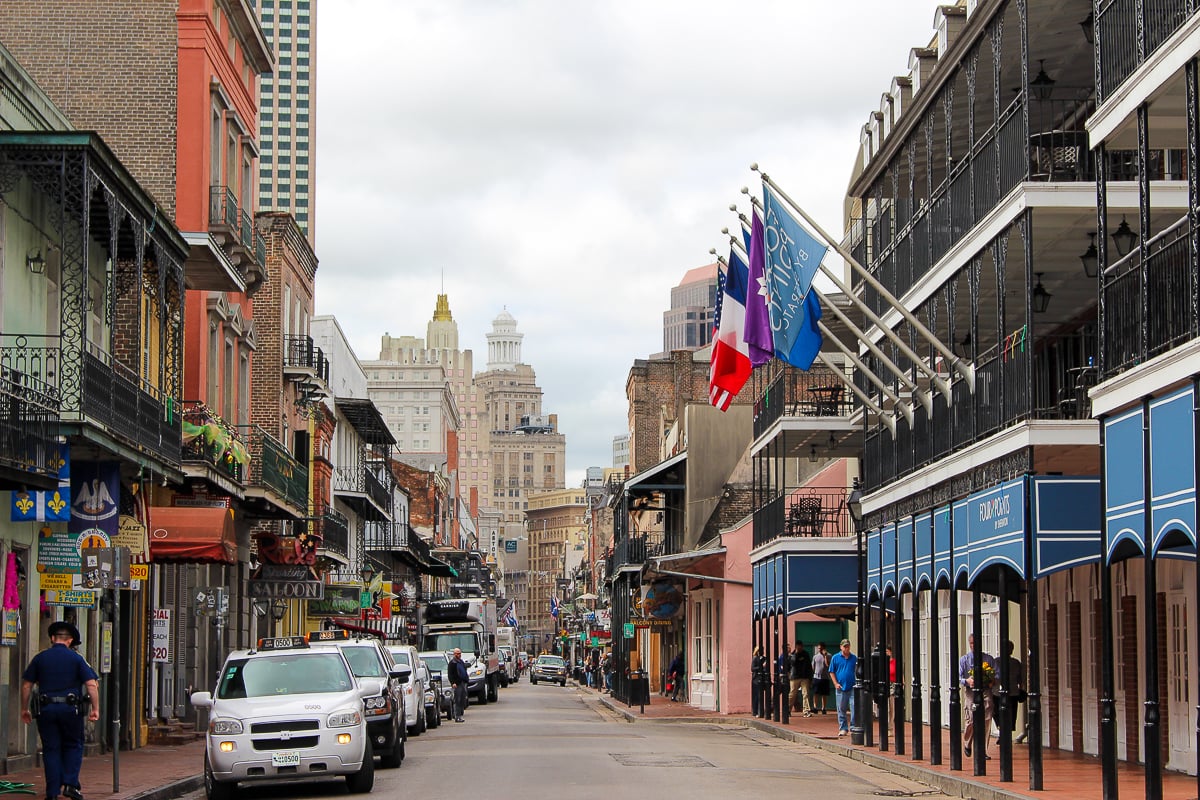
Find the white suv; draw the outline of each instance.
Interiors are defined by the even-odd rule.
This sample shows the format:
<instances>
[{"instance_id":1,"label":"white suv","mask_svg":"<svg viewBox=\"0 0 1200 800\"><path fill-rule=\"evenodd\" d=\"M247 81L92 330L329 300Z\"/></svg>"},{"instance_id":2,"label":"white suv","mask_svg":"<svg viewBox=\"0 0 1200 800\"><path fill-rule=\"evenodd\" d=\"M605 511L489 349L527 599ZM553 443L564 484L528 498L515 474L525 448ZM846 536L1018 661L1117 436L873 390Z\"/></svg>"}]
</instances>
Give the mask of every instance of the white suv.
<instances>
[{"instance_id":1,"label":"white suv","mask_svg":"<svg viewBox=\"0 0 1200 800\"><path fill-rule=\"evenodd\" d=\"M215 692L192 693L191 704L209 711L204 768L205 793L208 800L231 800L239 782L286 780L344 775L351 793L370 792L374 783L373 755L363 711L364 699L377 693L377 687L360 688L339 648L329 645L310 646L303 636L259 640L257 649L231 652L223 665Z\"/></svg>"},{"instance_id":2,"label":"white suv","mask_svg":"<svg viewBox=\"0 0 1200 800\"><path fill-rule=\"evenodd\" d=\"M427 687L420 683L417 671L419 660L416 648L410 645L388 645L387 649L397 665L409 668L412 674L402 683L402 689L407 729L410 735L417 736L424 732L427 726L424 710L424 694Z\"/></svg>"}]
</instances>

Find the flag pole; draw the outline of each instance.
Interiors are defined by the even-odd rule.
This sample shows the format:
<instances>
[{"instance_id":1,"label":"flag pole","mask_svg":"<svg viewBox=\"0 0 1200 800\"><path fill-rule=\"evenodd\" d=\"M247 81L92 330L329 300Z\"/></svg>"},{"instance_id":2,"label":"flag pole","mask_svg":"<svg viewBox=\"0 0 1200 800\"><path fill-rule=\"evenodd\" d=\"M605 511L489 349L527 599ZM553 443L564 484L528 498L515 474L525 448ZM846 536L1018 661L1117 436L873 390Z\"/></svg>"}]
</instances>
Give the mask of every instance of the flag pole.
<instances>
[{"instance_id":1,"label":"flag pole","mask_svg":"<svg viewBox=\"0 0 1200 800\"><path fill-rule=\"evenodd\" d=\"M910 359L917 368L927 376L934 385L947 399L948 403L953 403L952 392L948 384L897 334L888 326L864 303L829 269L824 266L823 262L819 266L820 271L830 278L839 289L848 297L857 300L856 305L906 357ZM750 196L752 205L758 207L765 216L765 212L757 198ZM862 341L870 347L870 339L864 335ZM741 191L749 196L749 188L743 187ZM933 408L922 401L931 414ZM807 214L802 214L807 221Z\"/></svg>"},{"instance_id":2,"label":"flag pole","mask_svg":"<svg viewBox=\"0 0 1200 800\"><path fill-rule=\"evenodd\" d=\"M911 405L903 401L850 349L838 339L834 333L828 329L824 322L818 321L818 325L825 336L829 337L840 351L874 384L880 389L881 393L891 400L904 416L911 428L914 422L914 417Z\"/></svg>"},{"instance_id":3,"label":"flag pole","mask_svg":"<svg viewBox=\"0 0 1200 800\"><path fill-rule=\"evenodd\" d=\"M772 188L786 202L837 252L863 277L864 281L874 289L928 342L962 375L973 395L975 388L975 373L973 364L965 362L952 352L939 338L934 335L907 309L864 267L839 242L835 240L819 225L776 183L754 163L750 169L760 173L763 182ZM850 292L831 271L822 267L822 271L832 278L843 292ZM940 391L953 403L948 387L938 378ZM869 312L875 323L882 329L889 329L873 312Z\"/></svg>"},{"instance_id":4,"label":"flag pole","mask_svg":"<svg viewBox=\"0 0 1200 800\"><path fill-rule=\"evenodd\" d=\"M851 320L814 285L812 290L817 292L818 299L866 346L869 351L879 359L887 369L893 373L914 395L931 416L933 412L931 396L910 378ZM744 250L735 237L729 236L732 247L744 254ZM860 301L854 295L847 295L849 300L865 310ZM911 423L911 409L904 416ZM874 373L864 367L860 367L873 377ZM884 387L879 379L874 379L877 386ZM839 341L839 345L844 352L850 353ZM745 223L744 215L739 214L739 218ZM821 323L823 330L829 330Z\"/></svg>"}]
</instances>

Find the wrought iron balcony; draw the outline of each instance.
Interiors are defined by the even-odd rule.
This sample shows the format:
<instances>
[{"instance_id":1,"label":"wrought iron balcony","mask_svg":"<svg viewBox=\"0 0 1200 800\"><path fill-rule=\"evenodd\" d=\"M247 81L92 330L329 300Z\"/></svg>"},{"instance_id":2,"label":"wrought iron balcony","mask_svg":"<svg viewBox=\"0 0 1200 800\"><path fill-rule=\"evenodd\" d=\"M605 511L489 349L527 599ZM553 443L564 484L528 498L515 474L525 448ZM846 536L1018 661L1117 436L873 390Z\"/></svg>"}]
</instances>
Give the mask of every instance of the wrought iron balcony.
<instances>
[{"instance_id":1,"label":"wrought iron balcony","mask_svg":"<svg viewBox=\"0 0 1200 800\"><path fill-rule=\"evenodd\" d=\"M284 374L290 378L323 388L327 386L329 374L329 362L321 348L315 345L311 336L290 335L284 337Z\"/></svg>"},{"instance_id":2,"label":"wrought iron balcony","mask_svg":"<svg viewBox=\"0 0 1200 800\"><path fill-rule=\"evenodd\" d=\"M390 510L390 489L375 475L375 469L369 464L358 464L335 468L332 481L333 491L363 516L375 517L388 515Z\"/></svg>"},{"instance_id":3,"label":"wrought iron balcony","mask_svg":"<svg viewBox=\"0 0 1200 800\"><path fill-rule=\"evenodd\" d=\"M0 349L0 488L54 488L58 481L58 468L53 459L57 451L55 439L58 434L59 406L57 389L34 376L12 368L5 363L4 351Z\"/></svg>"},{"instance_id":4,"label":"wrought iron balcony","mask_svg":"<svg viewBox=\"0 0 1200 800\"><path fill-rule=\"evenodd\" d=\"M783 537L798 537L817 538L854 536L856 532L846 504L849 491L842 489L829 489L801 487L773 499L753 514L753 544L757 547Z\"/></svg>"},{"instance_id":5,"label":"wrought iron balcony","mask_svg":"<svg viewBox=\"0 0 1200 800\"><path fill-rule=\"evenodd\" d=\"M244 483L249 462L249 451L236 428L232 427L203 403L198 401L184 401L182 415L182 461L202 465L216 475L239 484Z\"/></svg>"},{"instance_id":6,"label":"wrought iron balcony","mask_svg":"<svg viewBox=\"0 0 1200 800\"><path fill-rule=\"evenodd\" d=\"M272 504L285 503L288 510L302 515L306 509L308 497L308 467L292 456L283 445L259 426L249 426L250 473L247 487L263 490L270 495Z\"/></svg>"},{"instance_id":7,"label":"wrought iron balcony","mask_svg":"<svg viewBox=\"0 0 1200 800\"><path fill-rule=\"evenodd\" d=\"M331 506L320 505L316 506L316 519L312 521L313 530L322 538L318 549L346 558L349 556L349 527L347 518Z\"/></svg>"},{"instance_id":8,"label":"wrought iron balcony","mask_svg":"<svg viewBox=\"0 0 1200 800\"><path fill-rule=\"evenodd\" d=\"M236 194L231 187L216 185L210 187L209 232L225 251L249 284L256 285L265 275L265 261L266 253L265 242L256 227L250 209L239 204Z\"/></svg>"},{"instance_id":9,"label":"wrought iron balcony","mask_svg":"<svg viewBox=\"0 0 1200 800\"><path fill-rule=\"evenodd\" d=\"M168 397L107 353L98 351L83 353L82 409L84 416L105 426L109 432L178 466L181 458L181 409L179 400Z\"/></svg>"},{"instance_id":10,"label":"wrought iron balcony","mask_svg":"<svg viewBox=\"0 0 1200 800\"><path fill-rule=\"evenodd\" d=\"M396 551L408 549L409 536L407 526L385 520L369 520L364 523L364 547L369 551Z\"/></svg>"},{"instance_id":11,"label":"wrought iron balcony","mask_svg":"<svg viewBox=\"0 0 1200 800\"><path fill-rule=\"evenodd\" d=\"M1111 0L1100 4L1096 22L1096 45L1099 52L1099 94L1104 99L1111 97L1125 80L1131 76L1142 64L1152 60L1158 50L1196 11L1194 0Z\"/></svg>"},{"instance_id":12,"label":"wrought iron balcony","mask_svg":"<svg viewBox=\"0 0 1200 800\"><path fill-rule=\"evenodd\" d=\"M754 435L757 439L782 417L847 417L854 413L858 403L845 387L840 376L827 369L813 369L806 372L786 366L769 384L755 404L754 411Z\"/></svg>"}]
</instances>

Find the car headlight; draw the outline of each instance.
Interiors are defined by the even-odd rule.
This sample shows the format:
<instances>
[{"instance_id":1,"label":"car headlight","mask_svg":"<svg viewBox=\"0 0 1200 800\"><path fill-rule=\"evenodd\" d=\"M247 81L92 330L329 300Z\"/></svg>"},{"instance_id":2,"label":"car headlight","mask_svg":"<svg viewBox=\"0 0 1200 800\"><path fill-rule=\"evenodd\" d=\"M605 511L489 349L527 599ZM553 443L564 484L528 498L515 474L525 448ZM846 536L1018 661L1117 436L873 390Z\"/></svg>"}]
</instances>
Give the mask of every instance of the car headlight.
<instances>
[{"instance_id":1,"label":"car headlight","mask_svg":"<svg viewBox=\"0 0 1200 800\"><path fill-rule=\"evenodd\" d=\"M352 709L333 713L328 716L327 723L328 728L352 727L361 724L362 720L362 716L357 709Z\"/></svg>"},{"instance_id":2,"label":"car headlight","mask_svg":"<svg viewBox=\"0 0 1200 800\"><path fill-rule=\"evenodd\" d=\"M468 673L470 677L476 677L480 676L484 674L484 667L477 662L469 668Z\"/></svg>"},{"instance_id":3,"label":"car headlight","mask_svg":"<svg viewBox=\"0 0 1200 800\"><path fill-rule=\"evenodd\" d=\"M210 720L209 727L209 732L215 735L225 735L242 734L244 730L242 721L235 719L224 719L219 718Z\"/></svg>"},{"instance_id":4,"label":"car headlight","mask_svg":"<svg viewBox=\"0 0 1200 800\"><path fill-rule=\"evenodd\" d=\"M388 697L380 695L375 697L367 698L364 702L365 707L368 711L372 710L385 709L388 707Z\"/></svg>"}]
</instances>

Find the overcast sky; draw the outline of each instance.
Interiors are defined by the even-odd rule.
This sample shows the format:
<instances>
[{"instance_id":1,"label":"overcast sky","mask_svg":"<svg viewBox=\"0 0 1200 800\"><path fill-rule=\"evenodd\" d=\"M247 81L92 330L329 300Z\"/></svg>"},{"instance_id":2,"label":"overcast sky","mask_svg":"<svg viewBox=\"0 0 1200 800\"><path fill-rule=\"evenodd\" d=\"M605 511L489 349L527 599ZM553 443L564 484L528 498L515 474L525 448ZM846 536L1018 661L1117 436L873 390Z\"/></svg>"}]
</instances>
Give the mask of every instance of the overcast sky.
<instances>
[{"instance_id":1,"label":"overcast sky","mask_svg":"<svg viewBox=\"0 0 1200 800\"><path fill-rule=\"evenodd\" d=\"M611 466L611 438L627 430L625 383L633 361L659 351L670 290L690 268L710 263L709 247L728 250L719 229L736 224L728 204L749 208L740 186L759 187L747 165L756 161L828 230L840 235L844 194L857 151L858 133L896 74L905 74L909 49L927 44L933 33L935 0L851 0L826 4L807 0L678 0L321 0L317 18L316 211L317 313L336 315L360 359L377 359L381 334L423 336L443 284L464 348L474 350L476 369L484 369L491 321L506 306L524 335L522 359L534 368L544 393L543 412L556 414L567 438L568 486L578 486L588 466Z\"/></svg>"}]
</instances>

